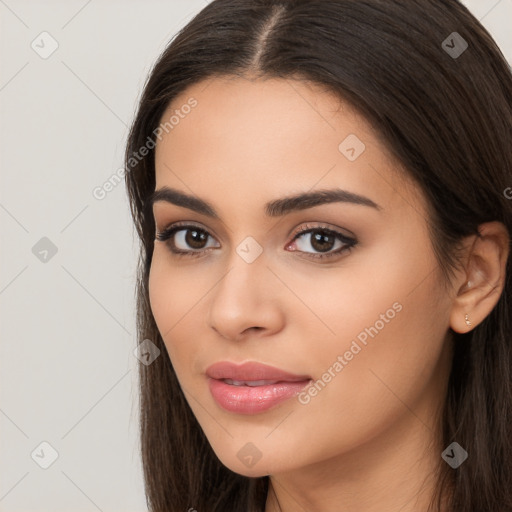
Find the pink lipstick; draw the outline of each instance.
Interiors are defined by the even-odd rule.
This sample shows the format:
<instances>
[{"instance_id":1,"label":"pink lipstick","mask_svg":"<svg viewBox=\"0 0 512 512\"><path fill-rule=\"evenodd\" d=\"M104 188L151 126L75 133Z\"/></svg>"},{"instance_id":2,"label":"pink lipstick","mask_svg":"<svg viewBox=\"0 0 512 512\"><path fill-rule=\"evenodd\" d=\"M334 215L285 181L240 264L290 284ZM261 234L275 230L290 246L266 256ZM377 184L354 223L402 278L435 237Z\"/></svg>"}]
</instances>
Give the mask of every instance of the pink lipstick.
<instances>
[{"instance_id":1,"label":"pink lipstick","mask_svg":"<svg viewBox=\"0 0 512 512\"><path fill-rule=\"evenodd\" d=\"M309 376L292 374L274 367L254 362L249 362L238 365L227 361L213 364L206 371L210 391L217 404L228 411L243 414L256 414L267 410L281 402L297 395L312 380Z\"/></svg>"}]
</instances>

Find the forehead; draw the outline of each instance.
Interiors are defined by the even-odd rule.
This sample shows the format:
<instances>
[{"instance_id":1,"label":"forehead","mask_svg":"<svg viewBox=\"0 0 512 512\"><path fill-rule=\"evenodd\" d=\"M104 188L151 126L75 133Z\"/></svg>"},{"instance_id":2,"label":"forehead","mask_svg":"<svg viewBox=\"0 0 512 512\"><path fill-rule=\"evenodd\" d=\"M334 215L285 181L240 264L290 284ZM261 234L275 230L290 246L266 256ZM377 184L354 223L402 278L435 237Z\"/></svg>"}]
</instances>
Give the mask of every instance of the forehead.
<instances>
[{"instance_id":1,"label":"forehead","mask_svg":"<svg viewBox=\"0 0 512 512\"><path fill-rule=\"evenodd\" d=\"M161 120L162 124L174 118L172 129L168 131L176 143L183 138L199 146L213 141L222 145L217 147L224 152L228 149L243 151L250 157L264 148L276 157L298 142L305 141L310 142L303 150L318 149L317 144L323 140L326 146L338 152L338 145L331 146L342 135L345 128L357 129L359 138L368 140L374 137L372 127L345 102L333 94L310 82L287 79L249 79L237 76L211 78L193 85L180 94L168 107ZM192 100L197 104L193 109L186 107Z\"/></svg>"},{"instance_id":2,"label":"forehead","mask_svg":"<svg viewBox=\"0 0 512 512\"><path fill-rule=\"evenodd\" d=\"M318 85L310 82L287 79L248 79L240 77L216 77L192 85L176 98L162 116L161 123L169 123L156 147L156 189L165 185L183 189L184 185L203 197L211 196L215 191L236 192L239 197L272 197L319 188L340 186L350 191L378 197L384 207L396 196L411 193L404 189L404 174L397 172L400 167L371 125L350 104Z\"/></svg>"}]
</instances>

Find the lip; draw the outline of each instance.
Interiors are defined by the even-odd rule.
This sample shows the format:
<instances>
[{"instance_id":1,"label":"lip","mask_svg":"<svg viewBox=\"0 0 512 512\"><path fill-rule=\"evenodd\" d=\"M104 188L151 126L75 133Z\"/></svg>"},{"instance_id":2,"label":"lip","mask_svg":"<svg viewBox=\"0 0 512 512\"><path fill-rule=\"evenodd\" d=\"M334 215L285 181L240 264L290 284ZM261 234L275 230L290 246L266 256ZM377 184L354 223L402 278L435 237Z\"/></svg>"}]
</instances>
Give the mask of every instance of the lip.
<instances>
[{"instance_id":1,"label":"lip","mask_svg":"<svg viewBox=\"0 0 512 512\"><path fill-rule=\"evenodd\" d=\"M208 367L205 373L208 378L209 389L214 399L223 409L240 414L255 414L266 411L285 400L297 395L311 380L311 376L293 374L275 367L255 362L247 362L239 365L228 361L216 363ZM235 385L231 383L227 383L222 379L229 379L233 381L257 382L262 381L274 381L255 385Z\"/></svg>"},{"instance_id":2,"label":"lip","mask_svg":"<svg viewBox=\"0 0 512 512\"><path fill-rule=\"evenodd\" d=\"M289 382L295 382L312 379L306 375L298 375L290 373L275 367L256 362L247 362L242 364L238 364L227 361L223 361L211 365L206 370L206 375L211 378L219 380L222 379L243 380L247 381L270 380Z\"/></svg>"}]
</instances>

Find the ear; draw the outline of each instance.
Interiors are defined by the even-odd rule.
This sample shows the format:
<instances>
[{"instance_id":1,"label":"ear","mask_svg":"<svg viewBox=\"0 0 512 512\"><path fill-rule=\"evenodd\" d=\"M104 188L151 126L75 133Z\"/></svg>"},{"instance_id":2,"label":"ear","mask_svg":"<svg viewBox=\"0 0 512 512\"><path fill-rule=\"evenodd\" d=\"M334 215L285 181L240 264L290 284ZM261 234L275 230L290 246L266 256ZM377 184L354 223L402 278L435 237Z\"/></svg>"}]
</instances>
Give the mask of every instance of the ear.
<instances>
[{"instance_id":1,"label":"ear","mask_svg":"<svg viewBox=\"0 0 512 512\"><path fill-rule=\"evenodd\" d=\"M479 234L468 238L468 250L464 267L458 275L455 285L457 292L450 316L450 326L455 332L465 333L471 330L486 318L498 302L504 287L506 274L506 266L509 253L510 243L509 235L505 225L497 221L481 224L478 228Z\"/></svg>"}]
</instances>

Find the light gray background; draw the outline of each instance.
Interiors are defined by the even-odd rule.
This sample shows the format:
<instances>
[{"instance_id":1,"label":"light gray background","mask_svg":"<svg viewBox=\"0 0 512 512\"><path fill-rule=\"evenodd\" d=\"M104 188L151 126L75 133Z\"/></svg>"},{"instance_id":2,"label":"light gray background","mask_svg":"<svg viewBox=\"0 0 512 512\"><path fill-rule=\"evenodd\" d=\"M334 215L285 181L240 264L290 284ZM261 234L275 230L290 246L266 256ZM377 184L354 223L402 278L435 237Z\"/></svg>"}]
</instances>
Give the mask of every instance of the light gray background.
<instances>
[{"instance_id":1,"label":"light gray background","mask_svg":"<svg viewBox=\"0 0 512 512\"><path fill-rule=\"evenodd\" d=\"M125 512L146 510L138 450L137 371L134 297L136 246L123 182L98 201L92 193L121 168L125 140L143 84L151 65L177 30L206 5L206 0L135 1L97 0L48 1L0 0L1 44L0 69L1 146L0 219L1 226L0 309L1 314L0 381L0 511L82 511ZM508 60L512 62L512 0L467 0L467 4L495 38ZM45 236L57 247L57 253L41 262L31 249ZM58 43L57 51L44 60L31 46L33 40L41 52L51 48L48 36L37 37L46 30ZM52 451L40 442L47 441L59 455L49 469L42 469L35 461L48 462Z\"/></svg>"}]
</instances>

